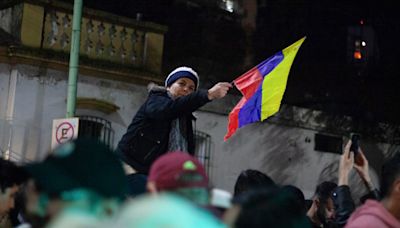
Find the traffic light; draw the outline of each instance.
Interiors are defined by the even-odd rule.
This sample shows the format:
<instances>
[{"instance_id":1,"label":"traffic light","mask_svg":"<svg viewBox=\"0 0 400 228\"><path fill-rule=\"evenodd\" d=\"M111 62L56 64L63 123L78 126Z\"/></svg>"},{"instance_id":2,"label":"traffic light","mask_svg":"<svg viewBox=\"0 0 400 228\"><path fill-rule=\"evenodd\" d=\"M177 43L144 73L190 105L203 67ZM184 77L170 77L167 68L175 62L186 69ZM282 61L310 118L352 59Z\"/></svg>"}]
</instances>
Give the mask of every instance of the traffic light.
<instances>
[{"instance_id":1,"label":"traffic light","mask_svg":"<svg viewBox=\"0 0 400 228\"><path fill-rule=\"evenodd\" d=\"M371 26L366 26L362 20L361 20L359 25L353 26L348 26L347 43L347 62L348 62L357 66L366 66L373 56L374 40L374 31Z\"/></svg>"},{"instance_id":2,"label":"traffic light","mask_svg":"<svg viewBox=\"0 0 400 228\"><path fill-rule=\"evenodd\" d=\"M366 42L361 40L362 39L356 39L354 43L354 50L353 59L356 61L361 61L366 60L367 56L368 58L366 46Z\"/></svg>"}]
</instances>

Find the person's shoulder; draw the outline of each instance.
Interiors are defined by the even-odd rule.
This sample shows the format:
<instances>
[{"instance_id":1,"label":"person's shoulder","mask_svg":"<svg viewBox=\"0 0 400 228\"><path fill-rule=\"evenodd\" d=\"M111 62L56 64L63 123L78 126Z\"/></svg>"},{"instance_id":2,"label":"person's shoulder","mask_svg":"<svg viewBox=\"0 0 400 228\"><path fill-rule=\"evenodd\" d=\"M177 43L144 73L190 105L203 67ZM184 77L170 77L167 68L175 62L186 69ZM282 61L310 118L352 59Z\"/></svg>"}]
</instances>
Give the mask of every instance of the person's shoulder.
<instances>
[{"instance_id":1,"label":"person's shoulder","mask_svg":"<svg viewBox=\"0 0 400 228\"><path fill-rule=\"evenodd\" d=\"M170 97L168 95L166 88L158 85L154 83L149 83L147 87L148 93L148 99L152 100L156 99L156 100L160 98L165 98L170 99Z\"/></svg>"},{"instance_id":2,"label":"person's shoulder","mask_svg":"<svg viewBox=\"0 0 400 228\"><path fill-rule=\"evenodd\" d=\"M382 227L386 227L385 224L380 218L373 215L362 215L354 219L350 222L349 221L345 227L346 228L371 228Z\"/></svg>"},{"instance_id":3,"label":"person's shoulder","mask_svg":"<svg viewBox=\"0 0 400 228\"><path fill-rule=\"evenodd\" d=\"M365 227L365 228L374 227L385 227L386 222L390 221L390 217L391 217L381 204L377 201L371 200L367 200L367 202L356 210L351 216L348 221L346 226L344 227L348 228Z\"/></svg>"},{"instance_id":4,"label":"person's shoulder","mask_svg":"<svg viewBox=\"0 0 400 228\"><path fill-rule=\"evenodd\" d=\"M165 87L157 85L158 84L153 83L149 83L147 86L147 91L148 89L149 94L167 94L167 89Z\"/></svg>"}]
</instances>

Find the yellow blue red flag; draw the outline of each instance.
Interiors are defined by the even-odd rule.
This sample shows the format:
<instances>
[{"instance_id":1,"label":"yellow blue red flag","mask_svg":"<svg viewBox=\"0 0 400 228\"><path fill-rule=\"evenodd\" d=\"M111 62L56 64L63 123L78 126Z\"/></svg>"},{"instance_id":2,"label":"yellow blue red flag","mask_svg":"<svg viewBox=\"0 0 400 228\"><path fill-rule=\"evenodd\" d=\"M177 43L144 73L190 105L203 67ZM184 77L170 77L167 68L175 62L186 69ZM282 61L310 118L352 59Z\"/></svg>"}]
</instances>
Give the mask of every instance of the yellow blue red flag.
<instances>
[{"instance_id":1,"label":"yellow blue red flag","mask_svg":"<svg viewBox=\"0 0 400 228\"><path fill-rule=\"evenodd\" d=\"M279 109L286 87L287 81L291 66L298 50L304 41L306 37L303 38L267 59L233 81L238 90L243 94L242 98L229 114L228 131L224 138L225 141L235 133L237 129L251 123L262 121L275 114Z\"/></svg>"}]
</instances>

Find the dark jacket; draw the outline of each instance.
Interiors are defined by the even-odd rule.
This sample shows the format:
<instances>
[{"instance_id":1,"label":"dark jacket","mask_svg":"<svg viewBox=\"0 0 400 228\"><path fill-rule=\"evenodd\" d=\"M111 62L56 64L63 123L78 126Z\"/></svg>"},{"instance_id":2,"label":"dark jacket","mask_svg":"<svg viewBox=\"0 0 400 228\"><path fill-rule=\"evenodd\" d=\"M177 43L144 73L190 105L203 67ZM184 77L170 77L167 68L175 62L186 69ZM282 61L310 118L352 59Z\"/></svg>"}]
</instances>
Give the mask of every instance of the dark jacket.
<instances>
[{"instance_id":1,"label":"dark jacket","mask_svg":"<svg viewBox=\"0 0 400 228\"><path fill-rule=\"evenodd\" d=\"M338 227L344 227L346 224L350 216L355 210L355 205L353 200L351 194L349 186L345 185L343 185L335 188L332 194L332 198L334 203L335 209L335 222ZM374 199L379 200L380 198L380 194L378 190L374 189L368 193L365 197L369 199Z\"/></svg>"},{"instance_id":2,"label":"dark jacket","mask_svg":"<svg viewBox=\"0 0 400 228\"><path fill-rule=\"evenodd\" d=\"M195 145L194 142L192 122L194 119L192 112L209 102L207 91L201 90L196 91L186 96L180 97L174 100L169 97L166 90L158 88L152 89L145 103L141 106L128 127L127 131L123 136L118 145L117 152L123 161L131 166L140 173L147 174L151 165L156 158L167 152L168 147L169 135L171 128L171 124L174 119L181 117L187 121L185 125L187 128L184 132L188 145L188 153L194 154Z\"/></svg>"},{"instance_id":3,"label":"dark jacket","mask_svg":"<svg viewBox=\"0 0 400 228\"><path fill-rule=\"evenodd\" d=\"M345 185L342 185L335 188L332 194L332 198L334 203L335 209L335 224L339 227L344 227L346 224L348 219L355 209L355 205L353 200L351 194L349 186Z\"/></svg>"}]
</instances>

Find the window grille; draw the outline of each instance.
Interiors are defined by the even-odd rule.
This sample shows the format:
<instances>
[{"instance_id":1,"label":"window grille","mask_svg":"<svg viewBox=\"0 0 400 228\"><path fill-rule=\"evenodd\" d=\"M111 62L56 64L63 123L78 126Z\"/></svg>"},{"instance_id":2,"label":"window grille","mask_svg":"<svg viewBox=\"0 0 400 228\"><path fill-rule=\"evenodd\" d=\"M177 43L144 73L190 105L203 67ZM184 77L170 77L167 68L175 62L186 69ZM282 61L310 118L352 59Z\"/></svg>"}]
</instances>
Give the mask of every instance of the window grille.
<instances>
[{"instance_id":1,"label":"window grille","mask_svg":"<svg viewBox=\"0 0 400 228\"><path fill-rule=\"evenodd\" d=\"M111 126L111 122L102 118L93 116L78 116L79 118L79 124L78 137L86 137L98 139L103 142L107 145L111 147L112 147L114 139L114 131Z\"/></svg>"},{"instance_id":2,"label":"window grille","mask_svg":"<svg viewBox=\"0 0 400 228\"><path fill-rule=\"evenodd\" d=\"M195 140L195 155L198 160L203 164L205 169L208 176L210 176L210 169L211 163L210 165L211 155L211 136L205 133L199 131L195 131L195 136L194 134Z\"/></svg>"}]
</instances>

